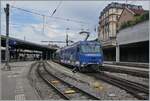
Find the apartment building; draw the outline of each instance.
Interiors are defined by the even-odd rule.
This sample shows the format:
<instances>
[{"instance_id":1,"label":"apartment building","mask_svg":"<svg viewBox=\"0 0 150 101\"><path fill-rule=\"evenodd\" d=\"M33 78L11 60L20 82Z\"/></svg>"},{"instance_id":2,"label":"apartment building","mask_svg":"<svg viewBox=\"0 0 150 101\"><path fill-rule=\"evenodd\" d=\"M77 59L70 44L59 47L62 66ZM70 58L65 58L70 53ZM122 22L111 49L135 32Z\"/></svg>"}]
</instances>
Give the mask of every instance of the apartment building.
<instances>
[{"instance_id":1,"label":"apartment building","mask_svg":"<svg viewBox=\"0 0 150 101\"><path fill-rule=\"evenodd\" d=\"M131 49L128 48L134 46L127 43L126 42L127 46L125 49L123 49L121 44L116 40L119 40L120 38L118 39L118 35L120 36L122 32L127 31L122 35L126 36L124 35L130 36L128 35L133 35L137 34L136 36L140 37L140 35L142 35L142 37L145 37L147 34L147 32L145 36L141 34L147 31L147 29L140 29L143 28L147 28L146 24L133 24L132 28L128 27L120 30L119 27L125 22L134 20L137 16L135 15L143 14L143 12L145 12L142 7L143 6L137 5L133 5L129 4L112 2L105 7L100 14L99 20L98 33L98 40L100 40L102 44L104 56L104 60L107 61L115 61L117 62L126 60L129 61L133 58L134 58L134 56L128 57L125 56L129 56L131 50L134 51L138 51L135 48ZM143 55L144 56L143 49L147 49L147 41L145 41L144 44L146 43L146 45L143 45L144 47L145 48L141 48L142 51L136 53L142 53ZM129 41L127 40L131 39L133 38L131 36L129 37L122 37L121 41ZM139 56L136 55L138 60L136 61L142 62L142 59L139 59L142 55L141 56L137 55ZM130 51L126 52L127 53L124 57L124 52L122 53L123 50L130 50ZM140 44L136 44L136 47L140 48L141 46ZM140 43L140 38L137 38L136 41ZM145 61L149 60L147 58L143 60ZM144 32L141 32L139 31L143 31ZM141 33L139 33L138 35L138 31L139 32ZM134 54L134 53L135 52L131 53ZM137 59L132 59L135 60Z\"/></svg>"},{"instance_id":2,"label":"apartment building","mask_svg":"<svg viewBox=\"0 0 150 101\"><path fill-rule=\"evenodd\" d=\"M109 4L103 9L103 10L100 14L99 21L98 34L99 40L101 40L103 44L103 46L115 46L116 43L115 40L116 35L118 27L118 20L124 9L126 7L128 8L137 10L140 9L140 10L143 9L142 6L133 5L129 4L126 4L122 3L124 4L113 2Z\"/></svg>"}]
</instances>

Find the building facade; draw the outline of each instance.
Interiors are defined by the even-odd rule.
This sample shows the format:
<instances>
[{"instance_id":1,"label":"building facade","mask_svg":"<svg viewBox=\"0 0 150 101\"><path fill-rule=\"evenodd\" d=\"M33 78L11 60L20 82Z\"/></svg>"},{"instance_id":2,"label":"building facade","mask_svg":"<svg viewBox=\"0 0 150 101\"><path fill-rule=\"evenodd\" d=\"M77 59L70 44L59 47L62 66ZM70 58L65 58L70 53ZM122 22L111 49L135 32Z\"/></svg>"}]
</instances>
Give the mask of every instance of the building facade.
<instances>
[{"instance_id":1,"label":"building facade","mask_svg":"<svg viewBox=\"0 0 150 101\"><path fill-rule=\"evenodd\" d=\"M115 39L118 27L118 21L125 7L136 10L143 9L142 6L133 5L129 4L124 4L112 2L112 3L107 5L103 10L100 15L99 20L98 34L99 40L101 40L102 43L104 47L108 47L115 46L116 44Z\"/></svg>"},{"instance_id":2,"label":"building facade","mask_svg":"<svg viewBox=\"0 0 150 101\"><path fill-rule=\"evenodd\" d=\"M133 58L132 56L125 59L125 58L126 57L122 55L125 54L122 50L122 49L117 41L118 34L120 34L120 32L122 29L121 30L119 29L122 23L132 20L135 20L137 16L135 15L139 15L143 13L144 11L142 7L143 6L138 5L124 4L112 2L113 3L108 4L103 10L100 15L99 19L98 36L98 40L101 41L104 55L104 60L107 61L116 61L116 62L128 60L126 61L133 61L129 59L129 58ZM134 26L135 30L137 25L135 24L133 24L133 25L129 27L130 28ZM135 61L138 62L142 62L139 58L141 56L137 56L138 58L139 60ZM126 49L128 50L128 48L126 48L131 46L129 45L130 46L127 45L127 47L123 49L123 50ZM135 33L129 32L127 33L130 33L132 35L136 33L136 30ZM147 62L148 59L146 58L143 62L145 61ZM127 40L129 40L125 38L125 37L121 39ZM136 46L137 48L139 44L136 44ZM146 56L143 53L142 51L143 56ZM143 46L146 47L147 47L147 45ZM133 49L134 51L137 49ZM127 54L126 54L127 56L128 52L127 50ZM145 31L146 29L142 30ZM133 29L130 30L133 31ZM138 40L139 42L141 41L139 40ZM128 28L126 29L129 30ZM145 48L140 48L143 49ZM144 24L143 26L145 26ZM121 57L121 61L120 59ZM122 59L123 57L124 59ZM136 59L132 59L134 60ZM147 44L147 41L146 42Z\"/></svg>"}]
</instances>

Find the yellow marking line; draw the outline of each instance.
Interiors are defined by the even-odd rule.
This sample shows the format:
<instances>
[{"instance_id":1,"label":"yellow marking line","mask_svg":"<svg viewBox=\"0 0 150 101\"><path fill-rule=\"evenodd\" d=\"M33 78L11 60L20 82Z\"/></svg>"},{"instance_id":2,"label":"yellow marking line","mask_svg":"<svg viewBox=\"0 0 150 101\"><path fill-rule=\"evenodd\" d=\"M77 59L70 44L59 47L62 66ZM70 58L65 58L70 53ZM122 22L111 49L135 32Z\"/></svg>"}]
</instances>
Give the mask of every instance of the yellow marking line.
<instances>
[{"instance_id":1,"label":"yellow marking line","mask_svg":"<svg viewBox=\"0 0 150 101\"><path fill-rule=\"evenodd\" d=\"M52 80L51 82L55 84L59 83L59 81L57 80Z\"/></svg>"},{"instance_id":2,"label":"yellow marking line","mask_svg":"<svg viewBox=\"0 0 150 101\"><path fill-rule=\"evenodd\" d=\"M101 82L97 82L97 81L93 83L92 86L97 90L103 90L104 87L99 83Z\"/></svg>"},{"instance_id":3,"label":"yellow marking line","mask_svg":"<svg viewBox=\"0 0 150 101\"><path fill-rule=\"evenodd\" d=\"M71 94L76 93L75 90L69 89L71 90L67 90L66 89L65 94Z\"/></svg>"}]
</instances>

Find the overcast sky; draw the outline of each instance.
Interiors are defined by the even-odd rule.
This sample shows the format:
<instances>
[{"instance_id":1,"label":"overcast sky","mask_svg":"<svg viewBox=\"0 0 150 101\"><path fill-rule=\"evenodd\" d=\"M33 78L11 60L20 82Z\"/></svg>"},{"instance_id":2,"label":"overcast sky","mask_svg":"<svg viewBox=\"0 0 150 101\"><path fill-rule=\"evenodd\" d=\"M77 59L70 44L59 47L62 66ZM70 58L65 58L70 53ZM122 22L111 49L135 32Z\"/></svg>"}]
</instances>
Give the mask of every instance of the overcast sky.
<instances>
[{"instance_id":1,"label":"overcast sky","mask_svg":"<svg viewBox=\"0 0 150 101\"><path fill-rule=\"evenodd\" d=\"M103 9L107 5L112 2L116 2L125 3L125 1L17 1L13 0L15 1L1 1L1 22L2 28L0 33L5 34L5 14L3 9L6 5L6 3L8 3L13 6L42 14L50 16L57 7L59 7L53 16L53 17L46 17L45 20L45 29L43 34L43 17L35 14L33 14L19 10L15 8L10 7L10 36L21 39L24 39L25 36L25 40L41 44L42 39L43 40L58 40L65 41L65 37L67 32L70 40L77 41L82 40L86 37L84 35L80 35L78 34L81 30L82 29L87 30L91 32L91 35L89 39L93 39L97 38L97 32L94 31L94 30L96 26L97 28L99 19L100 13ZM139 5L142 5L143 9L149 10L149 1L138 1L134 0L132 1L127 1L127 3ZM74 20L76 21L70 21L57 19L53 18L54 17L59 17L61 18ZM70 28L67 31L66 28Z\"/></svg>"}]
</instances>

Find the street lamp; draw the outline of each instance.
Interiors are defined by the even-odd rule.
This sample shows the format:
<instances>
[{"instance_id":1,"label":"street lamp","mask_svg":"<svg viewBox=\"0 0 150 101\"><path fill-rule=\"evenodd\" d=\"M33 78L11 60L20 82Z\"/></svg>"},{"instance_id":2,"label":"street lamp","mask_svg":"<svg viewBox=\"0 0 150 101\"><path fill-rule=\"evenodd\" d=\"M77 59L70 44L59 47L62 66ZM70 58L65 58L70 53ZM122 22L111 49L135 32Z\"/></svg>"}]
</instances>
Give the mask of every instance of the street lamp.
<instances>
[{"instance_id":1,"label":"street lamp","mask_svg":"<svg viewBox=\"0 0 150 101\"><path fill-rule=\"evenodd\" d=\"M67 28L66 29L66 44L68 47L68 35L67 31L71 29Z\"/></svg>"},{"instance_id":2,"label":"street lamp","mask_svg":"<svg viewBox=\"0 0 150 101\"><path fill-rule=\"evenodd\" d=\"M5 58L6 62L6 63L4 67L5 70L11 70L11 68L9 64L9 4L6 4L6 8L4 8L4 10L6 14L6 55L5 53L6 60Z\"/></svg>"}]
</instances>

